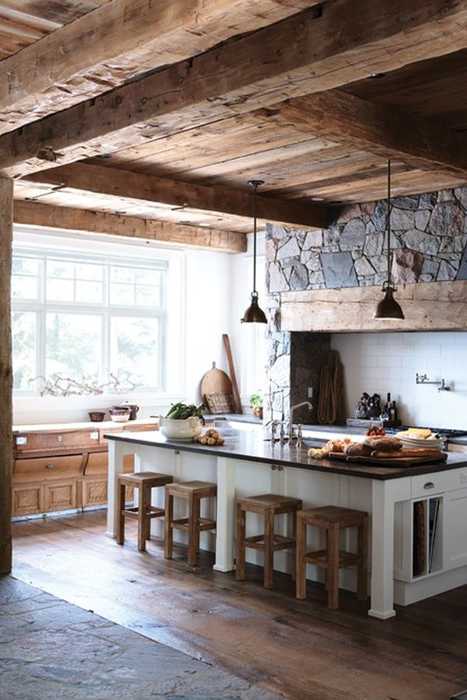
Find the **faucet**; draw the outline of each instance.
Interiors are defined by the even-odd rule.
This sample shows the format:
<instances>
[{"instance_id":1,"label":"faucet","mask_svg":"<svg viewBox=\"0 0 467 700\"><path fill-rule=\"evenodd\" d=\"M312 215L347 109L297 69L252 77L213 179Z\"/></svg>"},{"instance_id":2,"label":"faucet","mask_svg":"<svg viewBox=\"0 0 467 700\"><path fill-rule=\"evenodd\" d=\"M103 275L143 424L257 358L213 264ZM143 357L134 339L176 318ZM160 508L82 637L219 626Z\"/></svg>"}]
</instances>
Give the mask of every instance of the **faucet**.
<instances>
[{"instance_id":1,"label":"faucet","mask_svg":"<svg viewBox=\"0 0 467 700\"><path fill-rule=\"evenodd\" d=\"M294 427L293 422L293 417L295 410L304 406L307 406L310 412L314 406L308 401L304 401L290 407L290 416L289 439L289 444L290 446L295 439ZM297 447L303 447L303 442L302 425L298 423L297 430L298 432L297 437Z\"/></svg>"},{"instance_id":2,"label":"faucet","mask_svg":"<svg viewBox=\"0 0 467 700\"><path fill-rule=\"evenodd\" d=\"M434 381L430 380L427 374L419 374L417 371L416 376L416 384L434 385L438 387L438 392L445 391L451 391L451 387L447 384L444 378L439 381Z\"/></svg>"}]
</instances>

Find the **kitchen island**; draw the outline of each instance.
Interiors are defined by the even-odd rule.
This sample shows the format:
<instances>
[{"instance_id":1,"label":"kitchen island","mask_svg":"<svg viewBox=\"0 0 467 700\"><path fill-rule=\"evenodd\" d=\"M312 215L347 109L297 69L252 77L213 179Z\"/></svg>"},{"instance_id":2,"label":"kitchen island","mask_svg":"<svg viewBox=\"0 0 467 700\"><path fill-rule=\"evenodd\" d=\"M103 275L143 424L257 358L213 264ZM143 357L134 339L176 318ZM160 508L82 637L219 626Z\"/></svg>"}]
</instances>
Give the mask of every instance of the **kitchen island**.
<instances>
[{"instance_id":1,"label":"kitchen island","mask_svg":"<svg viewBox=\"0 0 467 700\"><path fill-rule=\"evenodd\" d=\"M449 455L446 463L406 468L368 466L308 458L307 449L314 442L309 440L306 449L271 444L257 431L241 431L228 436L223 446L209 447L194 443L168 440L158 432L109 434L108 535L116 537L118 514L115 509L118 474L123 470L124 456L134 454L136 471L146 469L172 474L176 480L201 479L218 483L215 543L206 532L200 546L216 552L215 569L226 573L234 569L234 517L235 497L269 492L302 498L305 507L321 505L337 505L371 512L371 602L369 615L383 620L395 616L394 601L407 604L467 582L467 459L465 455ZM415 577L412 565L413 503L426 502L427 518L431 508L431 499L441 503L440 550L437 554L435 568ZM291 573L293 564L289 554L278 552L275 559L275 569ZM342 573L341 585L352 590L355 586L353 570ZM154 495L154 505L162 505L163 493L159 489ZM161 523L152 521L152 534L161 535ZM352 548L355 544L352 533L347 533L346 547ZM251 552L249 561L260 564L259 553ZM310 577L318 581L321 574L310 566ZM252 518L249 527L259 531L261 523Z\"/></svg>"}]
</instances>

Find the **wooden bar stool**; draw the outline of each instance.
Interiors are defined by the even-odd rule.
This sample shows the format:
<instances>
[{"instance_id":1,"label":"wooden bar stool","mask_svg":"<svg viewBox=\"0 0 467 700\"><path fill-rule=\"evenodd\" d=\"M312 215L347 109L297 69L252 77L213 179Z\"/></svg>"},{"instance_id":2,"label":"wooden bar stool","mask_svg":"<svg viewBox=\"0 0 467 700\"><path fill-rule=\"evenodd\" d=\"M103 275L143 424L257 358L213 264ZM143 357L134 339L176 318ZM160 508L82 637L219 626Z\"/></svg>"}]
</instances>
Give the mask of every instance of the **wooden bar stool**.
<instances>
[{"instance_id":1,"label":"wooden bar stool","mask_svg":"<svg viewBox=\"0 0 467 700\"><path fill-rule=\"evenodd\" d=\"M173 554L173 529L180 529L188 532L188 563L195 568L198 559L201 531L216 530L216 520L200 517L200 511L201 499L217 497L217 485L213 483L200 481L170 483L165 486L165 559L171 559ZM174 497L184 499L188 504L188 517L177 519L173 518Z\"/></svg>"},{"instance_id":2,"label":"wooden bar stool","mask_svg":"<svg viewBox=\"0 0 467 700\"><path fill-rule=\"evenodd\" d=\"M364 601L367 597L367 589L368 579L367 568L368 534L368 513L356 510L332 506L304 510L297 513L296 583L296 598L305 600L306 594L306 564L313 564L326 569L326 585L328 592L328 608L337 609L339 605L339 569L354 566L358 567L358 597ZM326 531L327 541L327 549L306 552L306 530L307 526L313 526ZM358 528L358 550L357 554L340 550L339 542L341 530L353 527Z\"/></svg>"},{"instance_id":3,"label":"wooden bar stool","mask_svg":"<svg viewBox=\"0 0 467 700\"><path fill-rule=\"evenodd\" d=\"M298 499L279 495L268 494L252 497L241 498L237 500L236 537L236 579L240 581L245 579L245 551L247 547L264 551L264 588L272 589L273 569L273 556L275 551L295 548L296 513L302 506L302 501ZM246 527L246 512L254 512L264 516L264 534L249 537L245 537ZM293 537L285 537L274 533L274 518L277 514L293 514Z\"/></svg>"},{"instance_id":4,"label":"wooden bar stool","mask_svg":"<svg viewBox=\"0 0 467 700\"><path fill-rule=\"evenodd\" d=\"M142 552L146 550L146 540L150 539L150 523L153 518L163 517L165 513L164 509L151 506L151 494L153 488L162 487L172 482L173 477L168 475L154 472L139 472L130 474L120 474L118 478L117 501L117 508L119 515L119 521L117 537L117 543L123 546L125 535L125 516L137 518L138 522L138 550ZM125 494L127 485L138 490L138 507L125 508Z\"/></svg>"}]
</instances>

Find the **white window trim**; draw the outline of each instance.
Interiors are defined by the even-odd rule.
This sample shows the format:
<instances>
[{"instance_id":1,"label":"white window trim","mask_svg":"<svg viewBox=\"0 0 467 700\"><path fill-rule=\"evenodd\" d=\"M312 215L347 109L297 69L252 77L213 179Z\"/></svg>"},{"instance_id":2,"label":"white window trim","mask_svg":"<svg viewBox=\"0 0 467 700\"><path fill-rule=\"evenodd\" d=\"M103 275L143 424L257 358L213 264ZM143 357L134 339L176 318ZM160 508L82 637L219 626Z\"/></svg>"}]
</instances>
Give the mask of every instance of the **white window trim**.
<instances>
[{"instance_id":1,"label":"white window trim","mask_svg":"<svg viewBox=\"0 0 467 700\"><path fill-rule=\"evenodd\" d=\"M65 402L70 409L103 407L127 399L152 408L162 407L183 398L186 386L185 365L186 264L184 251L165 248L152 241L125 239L124 244L119 238L114 236L39 230L32 227L14 226L14 254L32 252L51 253L55 257L59 248L66 256L79 256L96 258L100 257L124 264L131 260L135 265L148 263L148 258L166 263L168 272L166 280L165 293L167 299L163 346L170 349L165 358L165 385L159 391L137 389L133 392L65 397L41 396L35 393L14 392L15 407L20 411L24 407L57 410ZM131 307L112 307L112 312L131 315ZM77 304L59 305L60 310L77 310ZM97 313L102 307L89 306L90 313ZM21 302L14 302L14 308L19 310ZM25 306L31 308L31 302L25 302ZM89 257L90 244L93 252ZM134 315L139 315L139 307Z\"/></svg>"}]
</instances>

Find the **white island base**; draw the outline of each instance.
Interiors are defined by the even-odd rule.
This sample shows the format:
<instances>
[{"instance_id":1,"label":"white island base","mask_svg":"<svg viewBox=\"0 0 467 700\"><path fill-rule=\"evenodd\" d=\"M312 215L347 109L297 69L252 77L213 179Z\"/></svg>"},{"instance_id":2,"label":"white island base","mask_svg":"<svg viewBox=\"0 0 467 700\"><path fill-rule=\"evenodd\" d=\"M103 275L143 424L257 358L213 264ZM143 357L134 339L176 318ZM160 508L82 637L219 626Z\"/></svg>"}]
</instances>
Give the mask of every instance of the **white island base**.
<instances>
[{"instance_id":1,"label":"white island base","mask_svg":"<svg viewBox=\"0 0 467 700\"><path fill-rule=\"evenodd\" d=\"M234 568L235 497L274 493L303 499L304 507L335 505L366 511L371 514L370 540L371 602L368 615L384 620L395 616L394 602L404 605L467 583L467 467L421 475L383 480L316 471L304 468L282 466L218 455L220 450L213 454L197 453L168 445L160 446L161 434L145 432L143 437L137 433L126 433L119 436L109 436L108 535L116 538L118 515L115 507L118 475L123 469L124 455L135 454L135 471L150 470L170 474L177 480L204 480L218 483L217 513L209 512L216 505L205 502L203 514L217 519L216 533L201 533L201 548L215 553L215 570L230 573ZM412 573L412 505L418 500L427 498L427 488L430 496L442 493L442 562L438 571L414 580ZM290 552L276 552L273 569L290 574L294 563ZM247 514L247 536L261 533L263 524L256 514ZM340 587L356 591L355 572L350 569L341 572ZM345 548L356 551L356 532L348 530L342 543ZM247 562L262 565L262 553L255 550L247 550ZM322 581L321 571L309 565L306 576L311 580ZM163 507L164 489L154 489L153 505ZM163 537L163 523L153 519L151 532L156 537ZM275 531L287 535L285 516L278 516ZM310 530L308 535L312 547L319 548L318 533ZM184 517L184 504L175 500L175 517ZM448 535L454 518L456 531L455 542ZM184 542L185 533L176 532L176 541Z\"/></svg>"}]
</instances>

